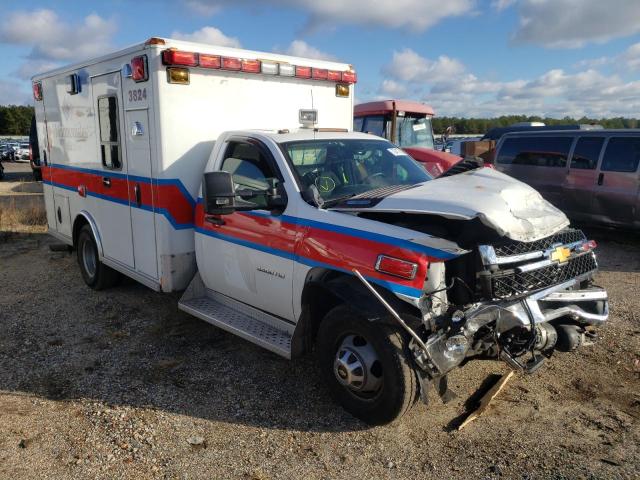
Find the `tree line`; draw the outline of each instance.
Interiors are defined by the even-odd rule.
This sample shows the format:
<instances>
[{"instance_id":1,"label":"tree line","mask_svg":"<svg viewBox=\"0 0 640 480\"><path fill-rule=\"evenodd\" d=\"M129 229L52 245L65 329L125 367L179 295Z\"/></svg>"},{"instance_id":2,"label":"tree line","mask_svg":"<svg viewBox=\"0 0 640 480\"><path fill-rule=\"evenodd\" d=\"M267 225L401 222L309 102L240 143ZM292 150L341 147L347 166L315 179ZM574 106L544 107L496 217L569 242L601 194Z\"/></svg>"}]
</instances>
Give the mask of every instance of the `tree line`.
<instances>
[{"instance_id":1,"label":"tree line","mask_svg":"<svg viewBox=\"0 0 640 480\"><path fill-rule=\"evenodd\" d=\"M11 105L7 106L0 106L0 135L9 135L24 136L29 134L29 131L32 117L34 114L34 108L31 106L22 106Z\"/></svg>"},{"instance_id":2,"label":"tree line","mask_svg":"<svg viewBox=\"0 0 640 480\"><path fill-rule=\"evenodd\" d=\"M433 132L438 135L444 133L447 128L451 126L454 130L454 134L484 134L490 129L496 127L506 127L519 122L543 122L547 125L551 126L556 125L598 124L606 128L617 129L638 128L640 124L640 120L633 118L625 118L621 117L596 119L584 117L577 119L569 117L565 117L561 119L535 116L513 115L490 118L470 118L448 117L433 117Z\"/></svg>"},{"instance_id":3,"label":"tree line","mask_svg":"<svg viewBox=\"0 0 640 480\"><path fill-rule=\"evenodd\" d=\"M598 124L606 128L622 129L629 128L639 128L640 120L635 118L626 118L620 117L596 119L584 117L578 119L567 117L560 119L535 116L513 115L490 118L433 117L433 129L435 134L439 135L445 132L448 127L452 127L454 134L484 134L490 129L496 127L505 127L518 122L543 122L547 125L580 124ZM0 135L28 135L31 119L34 113L33 107L26 106L7 105L9 106L0 106Z\"/></svg>"}]
</instances>

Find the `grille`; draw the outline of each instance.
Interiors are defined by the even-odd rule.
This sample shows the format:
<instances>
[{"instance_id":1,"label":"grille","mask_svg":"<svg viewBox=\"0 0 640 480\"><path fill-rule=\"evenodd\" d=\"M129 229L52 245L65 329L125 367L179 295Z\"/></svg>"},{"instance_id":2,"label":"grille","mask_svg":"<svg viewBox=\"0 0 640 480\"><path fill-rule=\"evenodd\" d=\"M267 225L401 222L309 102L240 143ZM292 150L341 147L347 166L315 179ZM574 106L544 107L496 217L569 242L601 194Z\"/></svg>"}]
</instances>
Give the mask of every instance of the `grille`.
<instances>
[{"instance_id":1,"label":"grille","mask_svg":"<svg viewBox=\"0 0 640 480\"><path fill-rule=\"evenodd\" d=\"M495 253L499 257L518 255L538 251L543 251L548 249L557 244L565 245L587 239L581 230L573 229L566 229L552 236L532 242L519 242L510 240L506 242L500 243L494 245Z\"/></svg>"},{"instance_id":2,"label":"grille","mask_svg":"<svg viewBox=\"0 0 640 480\"><path fill-rule=\"evenodd\" d=\"M563 264L555 264L528 272L521 272L513 271L496 273L491 276L491 285L494 298L498 298L502 299L541 289L559 284L596 269L597 265L594 255L590 254L585 254L573 258Z\"/></svg>"}]
</instances>

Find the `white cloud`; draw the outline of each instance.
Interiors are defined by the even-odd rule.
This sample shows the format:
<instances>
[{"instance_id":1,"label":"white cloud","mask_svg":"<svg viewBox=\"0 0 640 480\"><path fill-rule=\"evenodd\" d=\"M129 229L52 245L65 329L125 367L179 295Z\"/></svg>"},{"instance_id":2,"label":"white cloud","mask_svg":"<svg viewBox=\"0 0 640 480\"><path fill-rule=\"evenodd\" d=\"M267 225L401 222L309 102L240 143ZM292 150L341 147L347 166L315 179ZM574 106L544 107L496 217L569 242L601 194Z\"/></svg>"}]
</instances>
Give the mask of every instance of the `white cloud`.
<instances>
[{"instance_id":1,"label":"white cloud","mask_svg":"<svg viewBox=\"0 0 640 480\"><path fill-rule=\"evenodd\" d=\"M401 83L388 79L384 79L378 91L380 96L386 98L390 97L396 99L404 96L407 92L407 87Z\"/></svg>"},{"instance_id":2,"label":"white cloud","mask_svg":"<svg viewBox=\"0 0 640 480\"><path fill-rule=\"evenodd\" d=\"M205 26L199 30L186 34L175 30L170 36L175 39L201 43L205 43L219 46L239 48L241 47L240 41L235 37L226 36L223 32L216 28L211 26Z\"/></svg>"},{"instance_id":3,"label":"white cloud","mask_svg":"<svg viewBox=\"0 0 640 480\"><path fill-rule=\"evenodd\" d=\"M640 70L640 43L636 43L627 48L628 49L616 58L621 62L623 67L632 70Z\"/></svg>"},{"instance_id":4,"label":"white cloud","mask_svg":"<svg viewBox=\"0 0 640 480\"><path fill-rule=\"evenodd\" d=\"M105 19L95 14L87 15L80 24L74 24L68 23L61 19L54 11L46 9L40 9L33 11L18 11L6 14L0 27L0 43L28 46L32 48L29 58L39 60L70 61L97 56L111 49L111 38L116 30L115 20Z\"/></svg>"},{"instance_id":5,"label":"white cloud","mask_svg":"<svg viewBox=\"0 0 640 480\"><path fill-rule=\"evenodd\" d=\"M406 27L418 31L425 30L438 23L445 18L472 13L476 5L476 0L448 0L444 2L440 0L396 0L392 1L370 0L266 0L262 3L249 0L187 0L187 4L195 11L202 12L209 8L211 12L216 12L219 8L228 6L261 7L267 9L271 6L287 7L305 11L309 16L309 27L314 28L323 27L339 24L350 24L375 25L392 28L402 28Z\"/></svg>"},{"instance_id":6,"label":"white cloud","mask_svg":"<svg viewBox=\"0 0 640 480\"><path fill-rule=\"evenodd\" d=\"M614 38L628 36L640 32L640 1L636 0L574 0L520 0L519 6L520 24L514 35L515 42L536 44L551 48L579 48L590 42L603 43Z\"/></svg>"},{"instance_id":7,"label":"white cloud","mask_svg":"<svg viewBox=\"0 0 640 480\"><path fill-rule=\"evenodd\" d=\"M459 61L443 55L436 60L431 60L421 56L411 49L407 48L400 52L394 52L391 64L384 69L385 73L399 80L410 82L433 82L446 81L463 73L465 69L463 65Z\"/></svg>"},{"instance_id":8,"label":"white cloud","mask_svg":"<svg viewBox=\"0 0 640 480\"><path fill-rule=\"evenodd\" d=\"M571 73L561 69L552 69L534 78L504 82L482 79L469 72L460 61L446 57L433 60L425 58L410 49L395 53L389 64L382 69L388 78L383 81L377 93L397 98L409 91L413 98L432 104L439 115L472 116L496 116L506 114L522 114L560 117L569 116L577 117L636 116L640 105L640 81L626 81L618 75L606 75L594 68ZM631 61L640 60L640 45L629 48L623 55L628 55Z\"/></svg>"},{"instance_id":9,"label":"white cloud","mask_svg":"<svg viewBox=\"0 0 640 480\"><path fill-rule=\"evenodd\" d=\"M312 46L301 40L294 40L288 47L285 51L286 54L294 56L317 59L324 60L336 60L336 58L332 55L322 51Z\"/></svg>"},{"instance_id":10,"label":"white cloud","mask_svg":"<svg viewBox=\"0 0 640 480\"><path fill-rule=\"evenodd\" d=\"M492 0L491 5L491 7L495 9L500 12L501 11L506 9L513 5L517 0Z\"/></svg>"}]
</instances>

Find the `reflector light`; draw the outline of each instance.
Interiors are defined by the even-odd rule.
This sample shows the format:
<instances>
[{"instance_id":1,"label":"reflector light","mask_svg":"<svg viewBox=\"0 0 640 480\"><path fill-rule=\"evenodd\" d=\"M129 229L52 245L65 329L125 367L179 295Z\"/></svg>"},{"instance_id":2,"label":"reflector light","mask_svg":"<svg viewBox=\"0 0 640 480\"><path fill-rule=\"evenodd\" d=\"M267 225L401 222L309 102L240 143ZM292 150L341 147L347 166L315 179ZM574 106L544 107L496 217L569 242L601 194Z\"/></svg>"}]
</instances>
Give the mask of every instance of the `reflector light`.
<instances>
[{"instance_id":1,"label":"reflector light","mask_svg":"<svg viewBox=\"0 0 640 480\"><path fill-rule=\"evenodd\" d=\"M132 78L135 82L148 81L147 59L146 55L145 55L135 57L131 60Z\"/></svg>"},{"instance_id":2,"label":"reflector light","mask_svg":"<svg viewBox=\"0 0 640 480\"><path fill-rule=\"evenodd\" d=\"M336 96L339 97L348 97L349 95L349 91L350 89L348 84L336 84Z\"/></svg>"},{"instance_id":3,"label":"reflector light","mask_svg":"<svg viewBox=\"0 0 640 480\"><path fill-rule=\"evenodd\" d=\"M375 270L387 274L411 280L415 278L418 267L417 263L412 262L391 257L384 255L379 255L375 265Z\"/></svg>"},{"instance_id":4,"label":"reflector light","mask_svg":"<svg viewBox=\"0 0 640 480\"><path fill-rule=\"evenodd\" d=\"M36 82L32 84L33 95L35 100L37 101L41 101L42 99L42 85L40 82Z\"/></svg>"},{"instance_id":5,"label":"reflector light","mask_svg":"<svg viewBox=\"0 0 640 480\"><path fill-rule=\"evenodd\" d=\"M203 68L208 68L217 69L221 68L221 58L220 56L205 54L199 54L199 66Z\"/></svg>"},{"instance_id":6,"label":"reflector light","mask_svg":"<svg viewBox=\"0 0 640 480\"><path fill-rule=\"evenodd\" d=\"M241 69L243 72L250 73L260 73L261 67L261 62L258 60L242 60L242 65Z\"/></svg>"},{"instance_id":7,"label":"reflector light","mask_svg":"<svg viewBox=\"0 0 640 480\"><path fill-rule=\"evenodd\" d=\"M240 59L236 58L226 57L222 57L222 68L228 70L238 71L241 70L242 66L242 62Z\"/></svg>"},{"instance_id":8,"label":"reflector light","mask_svg":"<svg viewBox=\"0 0 640 480\"><path fill-rule=\"evenodd\" d=\"M165 40L161 38L155 37L151 37L144 43L147 45L165 45Z\"/></svg>"},{"instance_id":9,"label":"reflector light","mask_svg":"<svg viewBox=\"0 0 640 480\"><path fill-rule=\"evenodd\" d=\"M311 67L296 66L295 69L295 76L301 78L311 78L312 74L312 70Z\"/></svg>"},{"instance_id":10,"label":"reflector light","mask_svg":"<svg viewBox=\"0 0 640 480\"><path fill-rule=\"evenodd\" d=\"M346 72L342 72L342 81L346 83L356 83L357 81L357 76L355 71L344 71Z\"/></svg>"},{"instance_id":11,"label":"reflector light","mask_svg":"<svg viewBox=\"0 0 640 480\"><path fill-rule=\"evenodd\" d=\"M175 84L189 84L190 80L189 74L189 70L187 68L171 67L167 69L167 82Z\"/></svg>"},{"instance_id":12,"label":"reflector light","mask_svg":"<svg viewBox=\"0 0 640 480\"><path fill-rule=\"evenodd\" d=\"M327 74L327 79L331 81L336 81L340 82L342 79L342 72L338 71L329 70Z\"/></svg>"},{"instance_id":13,"label":"reflector light","mask_svg":"<svg viewBox=\"0 0 640 480\"><path fill-rule=\"evenodd\" d=\"M282 76L295 76L295 66L290 64L280 64L279 67L279 74Z\"/></svg>"},{"instance_id":14,"label":"reflector light","mask_svg":"<svg viewBox=\"0 0 640 480\"><path fill-rule=\"evenodd\" d=\"M327 80L328 76L328 70L324 69L319 69L313 68L312 71L312 77L313 79L322 80Z\"/></svg>"},{"instance_id":15,"label":"reflector light","mask_svg":"<svg viewBox=\"0 0 640 480\"><path fill-rule=\"evenodd\" d=\"M198 54L193 52L187 52L175 50L164 50L162 53L162 61L164 65L198 66Z\"/></svg>"},{"instance_id":16,"label":"reflector light","mask_svg":"<svg viewBox=\"0 0 640 480\"><path fill-rule=\"evenodd\" d=\"M279 70L278 65L277 63L269 62L263 62L265 61L261 62L261 73L269 75L277 75Z\"/></svg>"}]
</instances>

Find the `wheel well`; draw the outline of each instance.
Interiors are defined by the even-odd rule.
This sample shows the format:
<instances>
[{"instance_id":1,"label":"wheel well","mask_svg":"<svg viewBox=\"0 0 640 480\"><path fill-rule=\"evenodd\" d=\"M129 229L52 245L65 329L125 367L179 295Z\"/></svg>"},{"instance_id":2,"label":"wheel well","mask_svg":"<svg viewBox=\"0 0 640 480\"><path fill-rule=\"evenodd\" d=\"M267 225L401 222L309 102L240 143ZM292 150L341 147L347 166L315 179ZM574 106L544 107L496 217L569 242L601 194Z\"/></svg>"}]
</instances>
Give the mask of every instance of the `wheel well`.
<instances>
[{"instance_id":1,"label":"wheel well","mask_svg":"<svg viewBox=\"0 0 640 480\"><path fill-rule=\"evenodd\" d=\"M75 220L74 223L72 233L73 247L76 248L77 244L77 240L79 233L83 226L89 224L88 220L82 215L78 215Z\"/></svg>"},{"instance_id":2,"label":"wheel well","mask_svg":"<svg viewBox=\"0 0 640 480\"><path fill-rule=\"evenodd\" d=\"M320 323L329 311L336 306L344 302L321 284L316 282L310 282L305 285L302 296L302 312L301 316L294 340L294 356L298 356L312 350Z\"/></svg>"},{"instance_id":3,"label":"wheel well","mask_svg":"<svg viewBox=\"0 0 640 480\"><path fill-rule=\"evenodd\" d=\"M375 299L367 289L355 276L333 270L321 269L312 269L307 276L301 299L302 311L293 339L292 350L292 356L298 356L312 349L321 322L329 311L340 304L345 304L370 320L395 325L395 322L379 301ZM391 292L376 285L374 287L399 314L417 319L419 325L420 312L414 307L399 299Z\"/></svg>"}]
</instances>

